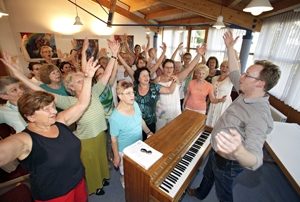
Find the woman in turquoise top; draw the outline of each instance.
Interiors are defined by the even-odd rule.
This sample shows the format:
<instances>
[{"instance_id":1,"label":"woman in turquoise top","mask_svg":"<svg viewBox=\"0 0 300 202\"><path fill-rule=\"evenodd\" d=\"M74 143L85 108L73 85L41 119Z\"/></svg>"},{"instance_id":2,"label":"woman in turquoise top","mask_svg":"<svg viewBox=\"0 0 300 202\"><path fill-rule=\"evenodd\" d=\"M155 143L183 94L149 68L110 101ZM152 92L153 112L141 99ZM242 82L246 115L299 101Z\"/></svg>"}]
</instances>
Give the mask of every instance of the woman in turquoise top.
<instances>
[{"instance_id":1,"label":"woman in turquoise top","mask_svg":"<svg viewBox=\"0 0 300 202\"><path fill-rule=\"evenodd\" d=\"M50 64L43 64L39 71L40 71L40 78L43 83L39 86L48 92L54 93L60 95L67 96L69 95L66 90L63 84L62 80L62 76L60 71L58 67L54 65Z\"/></svg>"},{"instance_id":2,"label":"woman in turquoise top","mask_svg":"<svg viewBox=\"0 0 300 202\"><path fill-rule=\"evenodd\" d=\"M123 157L123 152L124 148L142 139L142 129L149 137L152 133L142 118L142 115L138 105L135 101L133 88L133 84L124 80L120 80L117 86L117 93L120 101L117 107L113 112L109 120L110 124L110 130L111 134L112 146L114 157L113 163L116 168L120 167L121 181L122 185L124 189L124 182Z\"/></svg>"}]
</instances>

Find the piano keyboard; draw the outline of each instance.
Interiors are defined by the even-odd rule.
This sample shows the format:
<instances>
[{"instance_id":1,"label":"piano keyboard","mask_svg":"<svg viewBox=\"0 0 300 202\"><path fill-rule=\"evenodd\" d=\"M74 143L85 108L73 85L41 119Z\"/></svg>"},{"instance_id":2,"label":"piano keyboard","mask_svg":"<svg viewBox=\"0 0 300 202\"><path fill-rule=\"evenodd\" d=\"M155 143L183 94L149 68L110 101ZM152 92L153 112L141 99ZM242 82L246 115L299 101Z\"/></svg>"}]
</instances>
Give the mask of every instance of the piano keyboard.
<instances>
[{"instance_id":1,"label":"piano keyboard","mask_svg":"<svg viewBox=\"0 0 300 202\"><path fill-rule=\"evenodd\" d=\"M191 145L192 145L182 157L180 161L177 164L171 171L167 177L163 180L159 187L160 191L161 190L171 197L174 198L177 193L186 179L201 157L210 143L210 133L209 133L205 131L199 135Z\"/></svg>"}]
</instances>

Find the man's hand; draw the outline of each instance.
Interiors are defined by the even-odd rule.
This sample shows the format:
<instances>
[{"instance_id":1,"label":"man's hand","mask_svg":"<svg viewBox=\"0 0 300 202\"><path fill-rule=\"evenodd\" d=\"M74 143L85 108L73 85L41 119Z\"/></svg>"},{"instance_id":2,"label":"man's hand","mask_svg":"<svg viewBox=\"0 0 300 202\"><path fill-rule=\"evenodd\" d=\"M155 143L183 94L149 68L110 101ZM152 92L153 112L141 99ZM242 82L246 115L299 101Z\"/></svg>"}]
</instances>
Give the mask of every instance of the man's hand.
<instances>
[{"instance_id":1,"label":"man's hand","mask_svg":"<svg viewBox=\"0 0 300 202\"><path fill-rule=\"evenodd\" d=\"M235 156L234 155L234 154L242 145L242 138L238 131L235 129L229 129L229 132L222 131L218 133L217 134L215 138L216 142L216 148L217 152L219 151L222 153Z\"/></svg>"}]
</instances>

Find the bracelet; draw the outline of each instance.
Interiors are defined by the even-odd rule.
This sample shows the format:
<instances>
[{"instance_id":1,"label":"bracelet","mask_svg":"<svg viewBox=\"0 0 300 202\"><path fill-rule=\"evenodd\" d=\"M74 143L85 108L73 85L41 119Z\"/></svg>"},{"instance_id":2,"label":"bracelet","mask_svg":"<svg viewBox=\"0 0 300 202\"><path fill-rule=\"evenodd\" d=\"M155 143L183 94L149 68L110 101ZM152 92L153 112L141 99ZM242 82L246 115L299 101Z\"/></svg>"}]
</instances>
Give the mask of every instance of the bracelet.
<instances>
[{"instance_id":1,"label":"bracelet","mask_svg":"<svg viewBox=\"0 0 300 202\"><path fill-rule=\"evenodd\" d=\"M147 135L151 133L151 131L150 131L146 133Z\"/></svg>"},{"instance_id":2,"label":"bracelet","mask_svg":"<svg viewBox=\"0 0 300 202\"><path fill-rule=\"evenodd\" d=\"M112 57L110 58L117 59L117 57L115 56L110 56Z\"/></svg>"}]
</instances>

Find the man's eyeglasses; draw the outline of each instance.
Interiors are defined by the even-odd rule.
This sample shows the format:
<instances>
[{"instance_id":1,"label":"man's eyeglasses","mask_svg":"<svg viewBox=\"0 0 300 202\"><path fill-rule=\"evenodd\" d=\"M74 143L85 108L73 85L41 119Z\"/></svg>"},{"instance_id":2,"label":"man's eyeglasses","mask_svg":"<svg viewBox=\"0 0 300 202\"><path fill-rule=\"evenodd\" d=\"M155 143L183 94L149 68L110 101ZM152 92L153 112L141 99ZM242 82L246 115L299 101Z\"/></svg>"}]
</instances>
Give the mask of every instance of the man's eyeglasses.
<instances>
[{"instance_id":1,"label":"man's eyeglasses","mask_svg":"<svg viewBox=\"0 0 300 202\"><path fill-rule=\"evenodd\" d=\"M251 78L257 80L262 80L260 78L249 75L247 72L245 72L241 74L243 75L241 76L245 76L247 78Z\"/></svg>"}]
</instances>

